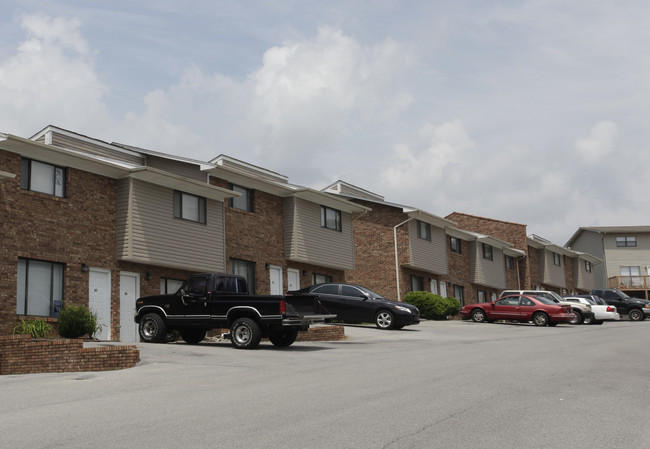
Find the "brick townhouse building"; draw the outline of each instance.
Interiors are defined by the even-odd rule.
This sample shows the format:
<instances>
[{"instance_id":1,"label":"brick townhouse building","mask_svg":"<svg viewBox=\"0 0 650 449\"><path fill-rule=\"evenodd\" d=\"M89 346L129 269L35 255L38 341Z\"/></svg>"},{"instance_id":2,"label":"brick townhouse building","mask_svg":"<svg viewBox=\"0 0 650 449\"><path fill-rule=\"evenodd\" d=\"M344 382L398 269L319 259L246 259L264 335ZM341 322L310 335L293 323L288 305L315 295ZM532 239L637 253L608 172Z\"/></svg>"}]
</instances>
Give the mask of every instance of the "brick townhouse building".
<instances>
[{"instance_id":1,"label":"brick townhouse building","mask_svg":"<svg viewBox=\"0 0 650 449\"><path fill-rule=\"evenodd\" d=\"M507 239L525 255L517 260L518 283L519 287L509 286L508 289L529 289L550 290L562 295L574 293L588 293L595 287L594 267L601 263L601 259L591 254L570 249L553 243L534 234L527 235L527 225L456 212L445 217L457 223L460 228L488 234L497 238Z\"/></svg>"},{"instance_id":2,"label":"brick townhouse building","mask_svg":"<svg viewBox=\"0 0 650 449\"><path fill-rule=\"evenodd\" d=\"M100 338L109 340L136 341L137 333L133 319L134 301L139 296L175 291L185 277L196 271L234 272L244 274L258 293L280 292L289 286L324 280L342 280L346 269L354 269L351 215L365 212L365 207L313 190L288 184L285 178L224 156L207 163L95 139L49 125L30 139L0 133L0 252L0 334L10 333L20 318L40 317L53 322L63 302L86 305L97 312L103 327Z\"/></svg>"},{"instance_id":3,"label":"brick townhouse building","mask_svg":"<svg viewBox=\"0 0 650 449\"><path fill-rule=\"evenodd\" d=\"M409 291L428 291L445 296L454 296L463 303L484 302L495 299L501 290L518 287L514 261L524 256L523 251L516 249L511 243L492 236L462 229L453 221L413 207L387 202L379 195L340 180L323 189L323 191L368 207L368 211L354 219L355 269L344 273L348 282L361 284L389 298L402 299Z\"/></svg>"}]
</instances>

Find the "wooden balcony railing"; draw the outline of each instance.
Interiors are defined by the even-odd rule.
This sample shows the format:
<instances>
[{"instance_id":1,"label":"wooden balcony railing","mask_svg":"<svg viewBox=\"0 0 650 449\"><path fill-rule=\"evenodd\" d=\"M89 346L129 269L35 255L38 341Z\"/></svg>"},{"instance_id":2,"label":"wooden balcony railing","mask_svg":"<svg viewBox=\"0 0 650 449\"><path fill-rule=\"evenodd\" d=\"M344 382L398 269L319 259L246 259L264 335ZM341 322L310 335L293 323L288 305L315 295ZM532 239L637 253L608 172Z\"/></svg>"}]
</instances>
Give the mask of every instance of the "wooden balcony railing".
<instances>
[{"instance_id":1,"label":"wooden balcony railing","mask_svg":"<svg viewBox=\"0 0 650 449\"><path fill-rule=\"evenodd\" d=\"M616 288L622 290L650 290L650 276L616 276L608 278L608 288Z\"/></svg>"}]
</instances>

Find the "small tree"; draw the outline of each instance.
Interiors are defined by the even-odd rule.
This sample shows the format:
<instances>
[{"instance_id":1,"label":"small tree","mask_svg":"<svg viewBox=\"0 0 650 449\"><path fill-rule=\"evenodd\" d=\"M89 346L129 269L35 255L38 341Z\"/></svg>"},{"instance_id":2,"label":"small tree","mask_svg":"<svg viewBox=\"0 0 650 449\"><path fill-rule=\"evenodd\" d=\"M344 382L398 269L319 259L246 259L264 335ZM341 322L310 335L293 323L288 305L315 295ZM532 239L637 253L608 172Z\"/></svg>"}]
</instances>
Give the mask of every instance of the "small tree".
<instances>
[{"instance_id":1,"label":"small tree","mask_svg":"<svg viewBox=\"0 0 650 449\"><path fill-rule=\"evenodd\" d=\"M429 292L419 291L409 293L405 296L404 301L417 307L420 311L421 317L433 320L444 320L451 316L457 315L460 310L460 302L455 298L446 298Z\"/></svg>"},{"instance_id":2,"label":"small tree","mask_svg":"<svg viewBox=\"0 0 650 449\"><path fill-rule=\"evenodd\" d=\"M58 321L58 331L61 336L65 338L79 338L85 335L92 337L96 332L101 331L102 327L97 321L97 313L89 310L84 306L66 305L60 310Z\"/></svg>"}]
</instances>

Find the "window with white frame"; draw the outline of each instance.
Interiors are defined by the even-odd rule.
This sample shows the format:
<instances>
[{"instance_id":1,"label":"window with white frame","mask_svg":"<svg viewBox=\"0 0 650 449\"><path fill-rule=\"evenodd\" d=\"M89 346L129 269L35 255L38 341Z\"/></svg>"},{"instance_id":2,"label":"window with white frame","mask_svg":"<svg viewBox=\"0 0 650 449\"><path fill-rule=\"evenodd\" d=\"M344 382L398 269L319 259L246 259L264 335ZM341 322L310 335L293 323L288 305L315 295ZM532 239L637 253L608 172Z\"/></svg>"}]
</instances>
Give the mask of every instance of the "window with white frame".
<instances>
[{"instance_id":1,"label":"window with white frame","mask_svg":"<svg viewBox=\"0 0 650 449\"><path fill-rule=\"evenodd\" d=\"M431 293L438 295L438 285L436 280L435 279L431 279L430 282Z\"/></svg>"},{"instance_id":2,"label":"window with white frame","mask_svg":"<svg viewBox=\"0 0 650 449\"><path fill-rule=\"evenodd\" d=\"M423 291L424 289L424 279L420 276L412 275L411 278L411 291Z\"/></svg>"},{"instance_id":3,"label":"window with white frame","mask_svg":"<svg viewBox=\"0 0 650 449\"><path fill-rule=\"evenodd\" d=\"M206 198L191 194L179 191L174 191L174 217L185 220L197 222L202 224L206 224Z\"/></svg>"},{"instance_id":4,"label":"window with white frame","mask_svg":"<svg viewBox=\"0 0 650 449\"><path fill-rule=\"evenodd\" d=\"M251 294L255 294L255 262L230 258L230 273L242 276L246 279L248 285L249 293Z\"/></svg>"},{"instance_id":5,"label":"window with white frame","mask_svg":"<svg viewBox=\"0 0 650 449\"><path fill-rule=\"evenodd\" d=\"M490 244L482 243L482 249L483 259L489 260L492 261L493 259L493 248Z\"/></svg>"},{"instance_id":6,"label":"window with white frame","mask_svg":"<svg viewBox=\"0 0 650 449\"><path fill-rule=\"evenodd\" d=\"M447 285L445 281L441 281L439 282L440 290L440 296L445 297L447 297Z\"/></svg>"},{"instance_id":7,"label":"window with white frame","mask_svg":"<svg viewBox=\"0 0 650 449\"><path fill-rule=\"evenodd\" d=\"M63 198L65 195L65 186L66 172L65 168L29 159L21 158L21 176L20 181L21 189L44 193Z\"/></svg>"},{"instance_id":8,"label":"window with white frame","mask_svg":"<svg viewBox=\"0 0 650 449\"><path fill-rule=\"evenodd\" d=\"M585 270L587 273L591 273L592 271L592 265L590 261L586 261L585 259Z\"/></svg>"},{"instance_id":9,"label":"window with white frame","mask_svg":"<svg viewBox=\"0 0 650 449\"><path fill-rule=\"evenodd\" d=\"M341 232L342 228L341 211L325 206L321 206L321 227L334 230Z\"/></svg>"},{"instance_id":10,"label":"window with white frame","mask_svg":"<svg viewBox=\"0 0 650 449\"><path fill-rule=\"evenodd\" d=\"M514 270L515 268L515 261L514 257L507 255L505 257L506 268L509 270Z\"/></svg>"},{"instance_id":11,"label":"window with white frame","mask_svg":"<svg viewBox=\"0 0 650 449\"><path fill-rule=\"evenodd\" d=\"M450 249L452 253L461 254L462 252L460 239L453 237L450 236Z\"/></svg>"},{"instance_id":12,"label":"window with white frame","mask_svg":"<svg viewBox=\"0 0 650 449\"><path fill-rule=\"evenodd\" d=\"M554 265L559 266L561 266L561 256L559 253L553 252L553 261Z\"/></svg>"},{"instance_id":13,"label":"window with white frame","mask_svg":"<svg viewBox=\"0 0 650 449\"><path fill-rule=\"evenodd\" d=\"M431 225L428 223L418 220L417 223L418 234L418 238L429 241L431 241Z\"/></svg>"},{"instance_id":14,"label":"window with white frame","mask_svg":"<svg viewBox=\"0 0 650 449\"><path fill-rule=\"evenodd\" d=\"M183 283L185 281L183 280L168 278L161 278L160 285L160 294L172 294L176 293Z\"/></svg>"},{"instance_id":15,"label":"window with white frame","mask_svg":"<svg viewBox=\"0 0 650 449\"><path fill-rule=\"evenodd\" d=\"M312 277L312 285L314 285L322 283L331 283L332 281L332 276L329 275L319 274L314 273Z\"/></svg>"},{"instance_id":16,"label":"window with white frame","mask_svg":"<svg viewBox=\"0 0 650 449\"><path fill-rule=\"evenodd\" d=\"M254 212L253 190L237 185L230 184L230 189L241 194L242 195L238 197L234 197L229 199L229 207L250 212Z\"/></svg>"},{"instance_id":17,"label":"window with white frame","mask_svg":"<svg viewBox=\"0 0 650 449\"><path fill-rule=\"evenodd\" d=\"M57 316L63 302L63 286L64 264L20 258L18 264L17 301L16 314L21 315L44 316Z\"/></svg>"},{"instance_id":18,"label":"window with white frame","mask_svg":"<svg viewBox=\"0 0 650 449\"><path fill-rule=\"evenodd\" d=\"M619 247L637 247L636 236L617 236L616 239L616 246Z\"/></svg>"},{"instance_id":19,"label":"window with white frame","mask_svg":"<svg viewBox=\"0 0 650 449\"><path fill-rule=\"evenodd\" d=\"M487 295L485 291L479 290L477 292L477 297L478 303L485 303L487 299Z\"/></svg>"},{"instance_id":20,"label":"window with white frame","mask_svg":"<svg viewBox=\"0 0 650 449\"><path fill-rule=\"evenodd\" d=\"M453 288L454 292L454 296L460 303L462 307L464 304L464 287L459 285L454 285Z\"/></svg>"}]
</instances>

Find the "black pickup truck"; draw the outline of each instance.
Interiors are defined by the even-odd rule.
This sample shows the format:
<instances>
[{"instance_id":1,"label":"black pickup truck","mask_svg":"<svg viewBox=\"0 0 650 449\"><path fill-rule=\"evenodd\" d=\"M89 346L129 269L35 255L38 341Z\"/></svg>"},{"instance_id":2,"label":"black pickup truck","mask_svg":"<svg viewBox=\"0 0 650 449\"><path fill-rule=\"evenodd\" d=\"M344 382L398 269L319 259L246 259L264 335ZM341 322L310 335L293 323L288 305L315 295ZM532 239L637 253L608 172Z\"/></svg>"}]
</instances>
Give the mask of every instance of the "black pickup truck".
<instances>
[{"instance_id":1,"label":"black pickup truck","mask_svg":"<svg viewBox=\"0 0 650 449\"><path fill-rule=\"evenodd\" d=\"M630 296L618 289L595 289L590 293L596 295L604 299L608 304L616 307L618 313L622 315L628 315L628 318L632 321L640 321L646 319L647 315L650 315L650 301L644 299L634 298Z\"/></svg>"},{"instance_id":2,"label":"black pickup truck","mask_svg":"<svg viewBox=\"0 0 650 449\"><path fill-rule=\"evenodd\" d=\"M288 347L296 340L299 330L307 330L312 323L323 322L336 316L329 314L322 314L320 303L316 295L297 295L285 297L276 295L249 295L246 279L238 275L205 273L192 275L175 294L144 297L137 299L135 321L139 326L139 332L142 342L166 342L168 332L176 330L187 343L196 344L204 339L208 330L218 328L230 329L229 337L234 347L242 349L252 349L258 346L262 337L267 337L275 346Z\"/></svg>"}]
</instances>

